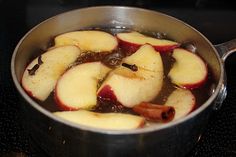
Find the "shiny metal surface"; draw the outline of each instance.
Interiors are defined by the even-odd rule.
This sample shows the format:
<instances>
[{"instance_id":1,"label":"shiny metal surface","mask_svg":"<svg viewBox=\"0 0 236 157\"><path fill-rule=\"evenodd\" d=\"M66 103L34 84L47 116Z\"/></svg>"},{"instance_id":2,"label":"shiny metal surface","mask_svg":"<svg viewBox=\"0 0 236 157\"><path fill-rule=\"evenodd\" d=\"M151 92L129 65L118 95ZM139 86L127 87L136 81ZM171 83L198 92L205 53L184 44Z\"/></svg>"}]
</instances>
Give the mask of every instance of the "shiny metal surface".
<instances>
[{"instance_id":1,"label":"shiny metal surface","mask_svg":"<svg viewBox=\"0 0 236 157\"><path fill-rule=\"evenodd\" d=\"M221 44L215 45L216 48L218 52L221 57L223 62L225 62L225 61L229 55L230 55L234 52L236 52L236 39L232 39L234 40L231 40L227 42Z\"/></svg>"},{"instance_id":2,"label":"shiny metal surface","mask_svg":"<svg viewBox=\"0 0 236 157\"><path fill-rule=\"evenodd\" d=\"M223 67L226 65L224 65L227 58L228 57L234 52L236 52L236 39L232 39L234 40L231 40L227 42L221 44L215 45L216 50L217 48L218 53L220 56L222 60ZM227 95L227 90L226 88L227 84L227 80L226 73L224 70L224 77L223 81L224 80L222 84L221 88L217 97L215 103L213 107L214 110L219 110L221 107L223 102Z\"/></svg>"},{"instance_id":3,"label":"shiny metal surface","mask_svg":"<svg viewBox=\"0 0 236 157\"><path fill-rule=\"evenodd\" d=\"M12 76L17 89L22 97L22 105L29 130L32 137L50 156L98 156L135 156L183 156L194 146L202 132L209 116L222 88L224 80L224 69L222 60L212 44L202 35L196 30L183 22L169 16L156 12L138 8L106 6L107 7L95 7L76 10L61 14L45 21L35 27L24 36L15 49L12 59ZM141 31L165 32L171 38L179 42L192 41L197 48L199 53L207 62L212 71L217 83L215 91L212 95L201 107L182 119L166 124L159 126L155 126L129 131L117 131L96 129L70 123L54 116L36 103L26 94L20 85L20 81L24 70L27 64L31 59L39 54L41 49L46 49L52 38L59 34L70 31L86 28L89 27L125 27Z\"/></svg>"}]
</instances>

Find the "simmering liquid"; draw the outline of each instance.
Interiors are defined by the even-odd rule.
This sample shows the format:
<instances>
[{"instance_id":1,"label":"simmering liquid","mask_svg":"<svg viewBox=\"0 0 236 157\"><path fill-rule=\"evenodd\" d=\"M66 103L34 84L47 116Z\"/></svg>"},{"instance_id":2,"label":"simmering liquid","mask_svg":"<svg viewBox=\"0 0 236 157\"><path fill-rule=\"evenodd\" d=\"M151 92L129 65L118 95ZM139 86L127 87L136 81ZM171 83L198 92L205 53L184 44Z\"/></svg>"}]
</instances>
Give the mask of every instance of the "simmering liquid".
<instances>
[{"instance_id":1,"label":"simmering liquid","mask_svg":"<svg viewBox=\"0 0 236 157\"><path fill-rule=\"evenodd\" d=\"M119 48L111 53L110 52L98 53L89 52L82 54L72 66L80 64L87 62L100 61L109 67L114 68L120 65L122 58L123 58L130 54L126 52L125 53L123 49ZM167 76L172 66L175 61L171 56L172 52L166 52L161 54L164 70L164 79L162 88L160 92L155 99L150 102L158 105L164 104L168 97L177 87L176 85L172 84L170 80ZM208 66L208 78L206 83L202 87L195 89L191 90L196 99L196 109L207 100L210 96L212 92L211 91L215 81L212 77L211 71ZM95 108L92 109L93 111L105 113L108 112L116 112L129 113L136 114L130 109L125 107L118 103L101 100L98 97L98 103ZM54 92L52 92L50 96L43 102L35 100L42 106L46 109L52 112L60 111L56 104L54 100ZM114 35L121 32L129 32L131 29L119 28L108 28L100 29L99 30L105 31ZM166 35L162 33L150 32L140 32L143 34L157 38L168 39ZM92 28L97 30L99 28Z\"/></svg>"}]
</instances>

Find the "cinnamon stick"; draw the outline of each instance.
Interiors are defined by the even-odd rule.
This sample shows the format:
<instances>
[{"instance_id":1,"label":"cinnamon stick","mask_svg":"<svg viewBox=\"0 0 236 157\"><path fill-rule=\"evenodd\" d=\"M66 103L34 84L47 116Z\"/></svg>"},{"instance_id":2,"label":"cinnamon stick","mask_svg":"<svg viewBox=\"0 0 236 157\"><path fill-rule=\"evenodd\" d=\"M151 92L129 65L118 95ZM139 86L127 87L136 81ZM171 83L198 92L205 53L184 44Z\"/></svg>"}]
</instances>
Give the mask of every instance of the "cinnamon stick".
<instances>
[{"instance_id":1,"label":"cinnamon stick","mask_svg":"<svg viewBox=\"0 0 236 157\"><path fill-rule=\"evenodd\" d=\"M144 102L140 104L133 107L133 111L141 115L147 119L151 121L169 122L170 121L174 118L175 113L175 109L173 107L164 105L160 105Z\"/></svg>"}]
</instances>

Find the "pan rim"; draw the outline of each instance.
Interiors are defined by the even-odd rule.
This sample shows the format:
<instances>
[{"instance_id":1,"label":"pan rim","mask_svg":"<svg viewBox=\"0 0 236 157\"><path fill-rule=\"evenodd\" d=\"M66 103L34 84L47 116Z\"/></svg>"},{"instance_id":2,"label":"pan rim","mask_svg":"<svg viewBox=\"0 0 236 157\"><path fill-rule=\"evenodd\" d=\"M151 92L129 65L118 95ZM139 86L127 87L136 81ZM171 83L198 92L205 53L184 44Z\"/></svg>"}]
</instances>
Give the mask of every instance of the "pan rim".
<instances>
[{"instance_id":1,"label":"pan rim","mask_svg":"<svg viewBox=\"0 0 236 157\"><path fill-rule=\"evenodd\" d=\"M220 57L215 48L209 40L197 30L191 26L184 22L176 18L157 11L140 8L135 7L119 6L97 6L93 7L88 7L84 8L76 9L62 13L47 19L40 23L35 26L24 35L18 43L13 53L11 61L11 72L12 78L17 90L23 98L25 100L36 110L38 111L45 116L46 116L50 119L68 126L74 128L81 130L84 130L96 133L114 135L125 135L145 133L167 129L171 127L174 127L193 118L202 112L207 108L212 105L214 101L218 95L224 79L223 74L224 76L224 68ZM83 11L93 9L109 9L107 8L126 9L130 9L139 10L145 12L150 12L161 15L181 23L183 25L187 26L201 36L213 50L215 54L220 65L220 77L216 87L215 91L204 104L203 104L196 110L192 112L188 115L187 116L175 121L164 124L160 126L155 126L142 128L131 130L112 130L95 128L77 124L68 121L56 116L51 113L53 112L48 111L39 105L39 104L32 100L32 98L28 96L24 90L21 86L16 76L15 65L16 56L19 48L20 47L22 42L28 37L31 32L35 30L41 25L47 22L60 16L68 14L72 14L79 11Z\"/></svg>"}]
</instances>

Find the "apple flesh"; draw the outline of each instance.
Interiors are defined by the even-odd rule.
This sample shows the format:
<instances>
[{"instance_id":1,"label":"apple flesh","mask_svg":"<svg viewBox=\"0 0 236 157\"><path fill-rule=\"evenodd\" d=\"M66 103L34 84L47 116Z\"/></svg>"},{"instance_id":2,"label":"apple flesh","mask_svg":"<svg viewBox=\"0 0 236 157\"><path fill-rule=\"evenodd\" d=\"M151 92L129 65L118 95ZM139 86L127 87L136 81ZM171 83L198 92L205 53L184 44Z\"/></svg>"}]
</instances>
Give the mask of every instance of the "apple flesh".
<instances>
[{"instance_id":1,"label":"apple flesh","mask_svg":"<svg viewBox=\"0 0 236 157\"><path fill-rule=\"evenodd\" d=\"M170 40L160 39L155 38L147 36L137 32L130 32L126 33L119 33L116 35L118 39L120 47L121 47L126 50L130 52L135 52L141 46L145 44L149 44L153 46L154 47L156 51L163 52L171 51L176 48L179 47L180 44L176 42Z\"/></svg>"},{"instance_id":2,"label":"apple flesh","mask_svg":"<svg viewBox=\"0 0 236 157\"><path fill-rule=\"evenodd\" d=\"M124 130L135 129L143 127L145 123L145 119L139 116L132 115L128 114L118 113L97 113L89 111L83 110L80 110L76 111L72 111L56 112L53 114L59 117L74 123L86 126L103 129L120 130Z\"/></svg>"},{"instance_id":3,"label":"apple flesh","mask_svg":"<svg viewBox=\"0 0 236 157\"><path fill-rule=\"evenodd\" d=\"M44 101L50 94L53 90L55 86L58 79L71 64L77 59L81 52L78 47L74 46L63 46L61 47L55 48L48 51L41 55L41 59L42 63L39 64L39 58L34 59L27 67L25 71L24 72L22 79L22 86L29 95L41 101ZM38 64L38 68L31 74L30 73L33 69L33 68L37 66Z\"/></svg>"},{"instance_id":4,"label":"apple flesh","mask_svg":"<svg viewBox=\"0 0 236 157\"><path fill-rule=\"evenodd\" d=\"M174 50L172 55L175 60L175 62L168 75L172 82L180 87L188 89L192 89L197 88L203 85L206 81L208 72L207 67L205 63L200 57L193 53L184 49L178 48Z\"/></svg>"},{"instance_id":5,"label":"apple flesh","mask_svg":"<svg viewBox=\"0 0 236 157\"><path fill-rule=\"evenodd\" d=\"M93 62L89 63L84 63L73 67L64 73L60 78L57 83L55 90L55 99L60 109L65 110L89 109L93 107L97 104L97 95L96 93L99 81L102 80L111 69L107 67L100 62Z\"/></svg>"},{"instance_id":6,"label":"apple flesh","mask_svg":"<svg viewBox=\"0 0 236 157\"><path fill-rule=\"evenodd\" d=\"M184 117L188 114L195 108L196 102L194 95L192 94L190 90L180 89L175 89L167 99L166 103L164 104L166 105L174 107L175 111L175 115L173 120L176 120L182 117Z\"/></svg>"},{"instance_id":7,"label":"apple flesh","mask_svg":"<svg viewBox=\"0 0 236 157\"><path fill-rule=\"evenodd\" d=\"M103 52L111 51L117 48L118 44L118 42L116 38L112 35L108 33L101 31L89 30L91 31L78 31L70 32L59 35L54 39L55 43L55 46L68 45L74 45L78 46L81 50L82 51Z\"/></svg>"},{"instance_id":8,"label":"apple flesh","mask_svg":"<svg viewBox=\"0 0 236 157\"><path fill-rule=\"evenodd\" d=\"M117 68L111 72L98 90L98 96L103 99L108 99L112 101L116 101L125 106L131 108L136 105L142 102L147 102L155 98L161 90L163 82L163 65L161 57L159 53L155 51L153 47L149 45L143 45L138 51L127 57L123 59L122 65ZM136 65L136 71L130 69L123 65L124 62L127 65Z\"/></svg>"}]
</instances>

